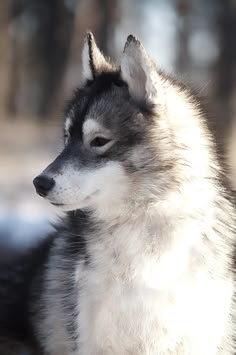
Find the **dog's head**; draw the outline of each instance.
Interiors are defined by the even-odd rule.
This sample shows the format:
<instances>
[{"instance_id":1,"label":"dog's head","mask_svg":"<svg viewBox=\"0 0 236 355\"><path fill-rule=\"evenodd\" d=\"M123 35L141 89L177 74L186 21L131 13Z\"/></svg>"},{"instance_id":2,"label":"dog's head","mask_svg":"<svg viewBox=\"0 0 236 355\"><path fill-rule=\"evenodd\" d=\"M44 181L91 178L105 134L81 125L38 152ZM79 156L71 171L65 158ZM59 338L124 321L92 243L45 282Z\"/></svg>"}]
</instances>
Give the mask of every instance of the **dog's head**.
<instances>
[{"instance_id":1,"label":"dog's head","mask_svg":"<svg viewBox=\"0 0 236 355\"><path fill-rule=\"evenodd\" d=\"M84 46L82 59L83 65L83 84L76 92L66 110L64 128L65 146L62 152L34 181L37 192L51 203L58 206L65 211L87 208L96 209L100 211L118 211L131 202L136 204L147 199L151 199L157 192L161 194L172 181L171 171L173 170L175 159L170 145L171 136L168 131L168 122L164 119L166 107L165 87L168 80L157 71L142 45L134 36L129 36L125 45L120 67L114 66L103 56L96 44L92 34L88 33ZM154 175L158 182L158 189L154 182Z\"/></svg>"}]
</instances>

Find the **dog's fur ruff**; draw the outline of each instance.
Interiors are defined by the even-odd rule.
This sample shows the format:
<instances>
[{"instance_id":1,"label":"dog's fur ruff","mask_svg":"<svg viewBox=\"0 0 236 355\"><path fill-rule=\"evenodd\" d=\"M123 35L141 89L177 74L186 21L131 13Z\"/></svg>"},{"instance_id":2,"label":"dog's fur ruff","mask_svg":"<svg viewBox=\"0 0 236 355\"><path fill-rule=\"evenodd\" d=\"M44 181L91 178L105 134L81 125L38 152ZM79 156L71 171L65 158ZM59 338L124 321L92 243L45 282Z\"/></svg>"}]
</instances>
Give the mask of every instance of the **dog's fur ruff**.
<instances>
[{"instance_id":1,"label":"dog's fur ruff","mask_svg":"<svg viewBox=\"0 0 236 355\"><path fill-rule=\"evenodd\" d=\"M156 68L140 42L133 36L128 37L119 68L108 61L96 46L93 36L89 33L86 39L83 52L83 83L69 103L65 113L65 148L53 163L43 172L43 176L54 180L54 185L45 198L66 212L55 237L43 255L44 260L32 279L29 296L30 322L35 341L43 354L52 355L158 355L234 355L234 306L233 291L234 283L233 264L235 213L221 179L222 171L219 166L214 142L207 128L204 115L196 98L181 84L165 75Z\"/></svg>"}]
</instances>

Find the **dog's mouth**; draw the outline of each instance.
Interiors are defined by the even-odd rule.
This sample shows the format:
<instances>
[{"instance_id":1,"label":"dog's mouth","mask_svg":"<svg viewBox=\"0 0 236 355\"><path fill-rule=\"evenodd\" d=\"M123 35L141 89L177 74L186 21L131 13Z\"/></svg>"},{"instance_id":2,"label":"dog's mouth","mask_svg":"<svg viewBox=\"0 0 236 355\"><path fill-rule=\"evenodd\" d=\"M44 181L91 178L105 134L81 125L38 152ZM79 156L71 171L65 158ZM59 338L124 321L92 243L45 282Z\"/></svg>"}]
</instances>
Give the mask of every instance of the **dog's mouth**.
<instances>
[{"instance_id":1,"label":"dog's mouth","mask_svg":"<svg viewBox=\"0 0 236 355\"><path fill-rule=\"evenodd\" d=\"M50 201L49 201L51 205L52 205L58 208L62 211L66 212L73 211L79 209L79 206L71 204L59 203L54 202Z\"/></svg>"},{"instance_id":2,"label":"dog's mouth","mask_svg":"<svg viewBox=\"0 0 236 355\"><path fill-rule=\"evenodd\" d=\"M51 204L58 207L63 206L64 206L64 204L52 202L50 201Z\"/></svg>"}]
</instances>

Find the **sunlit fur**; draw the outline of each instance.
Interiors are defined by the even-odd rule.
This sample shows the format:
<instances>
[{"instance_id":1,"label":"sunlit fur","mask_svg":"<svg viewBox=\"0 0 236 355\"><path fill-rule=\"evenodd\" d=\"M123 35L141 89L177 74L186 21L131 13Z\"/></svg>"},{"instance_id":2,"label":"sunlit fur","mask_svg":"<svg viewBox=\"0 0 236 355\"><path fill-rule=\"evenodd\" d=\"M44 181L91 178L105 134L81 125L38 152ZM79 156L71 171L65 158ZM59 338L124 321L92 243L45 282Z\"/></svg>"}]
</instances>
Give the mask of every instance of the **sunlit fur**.
<instances>
[{"instance_id":1,"label":"sunlit fur","mask_svg":"<svg viewBox=\"0 0 236 355\"><path fill-rule=\"evenodd\" d=\"M234 314L232 261L235 232L235 212L227 197L227 192L221 182L221 172L216 155L214 143L205 123L205 119L198 102L185 87L158 71L141 44L135 37L129 35L119 69L107 62L95 45L93 37L89 33L83 54L84 82L69 104L65 114L65 149L43 174L55 180L55 184L45 199L68 212L60 225L47 259L33 282L31 292L31 321L36 339L43 353L49 355L119 355L123 354L142 355L233 355ZM92 143L95 138L101 136L109 139L108 144L100 147Z\"/></svg>"},{"instance_id":2,"label":"sunlit fur","mask_svg":"<svg viewBox=\"0 0 236 355\"><path fill-rule=\"evenodd\" d=\"M227 150L227 159L229 164L229 168L230 178L233 190L236 191L236 120L234 120L231 131L231 133L229 136Z\"/></svg>"}]
</instances>

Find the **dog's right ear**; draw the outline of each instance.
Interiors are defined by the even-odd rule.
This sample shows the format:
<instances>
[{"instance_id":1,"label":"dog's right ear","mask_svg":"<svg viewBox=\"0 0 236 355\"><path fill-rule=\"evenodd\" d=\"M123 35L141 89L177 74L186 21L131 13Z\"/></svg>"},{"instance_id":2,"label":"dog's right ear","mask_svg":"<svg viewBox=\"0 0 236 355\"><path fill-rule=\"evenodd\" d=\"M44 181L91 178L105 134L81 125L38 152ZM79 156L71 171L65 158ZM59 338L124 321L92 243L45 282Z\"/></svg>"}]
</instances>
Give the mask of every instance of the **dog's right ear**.
<instances>
[{"instance_id":1,"label":"dog's right ear","mask_svg":"<svg viewBox=\"0 0 236 355\"><path fill-rule=\"evenodd\" d=\"M83 80L85 81L90 80L94 80L97 75L104 71L110 70L108 69L111 68L111 64L107 61L97 46L93 34L90 32L88 32L85 41L82 54L82 58Z\"/></svg>"}]
</instances>

